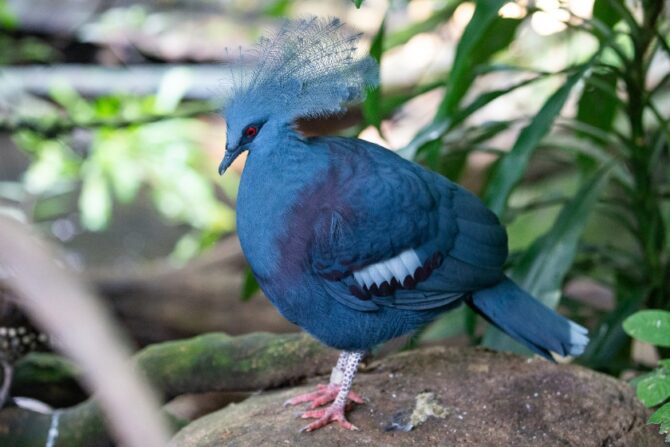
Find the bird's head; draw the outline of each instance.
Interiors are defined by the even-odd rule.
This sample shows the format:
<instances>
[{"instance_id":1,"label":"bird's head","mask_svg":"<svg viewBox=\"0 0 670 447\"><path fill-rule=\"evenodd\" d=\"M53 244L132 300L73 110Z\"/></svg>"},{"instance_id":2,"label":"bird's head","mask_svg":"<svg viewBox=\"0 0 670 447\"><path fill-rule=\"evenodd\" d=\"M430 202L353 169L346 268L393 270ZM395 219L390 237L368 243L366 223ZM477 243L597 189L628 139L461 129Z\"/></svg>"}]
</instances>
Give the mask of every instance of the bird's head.
<instances>
[{"instance_id":1,"label":"bird's head","mask_svg":"<svg viewBox=\"0 0 670 447\"><path fill-rule=\"evenodd\" d=\"M367 87L374 86L378 81L378 67L375 61L369 57L355 58L360 34L350 33L339 19L327 19L312 18L298 21L286 21L274 35L259 39L251 60L246 56L241 57L236 70L240 79L236 79L224 106L224 113L228 131L225 155L218 169L221 175L239 155L246 150L253 152L257 147L273 148L279 145L271 143L284 131L291 128L296 119L330 115L342 112L344 103L360 100L364 97Z\"/></svg>"},{"instance_id":2,"label":"bird's head","mask_svg":"<svg viewBox=\"0 0 670 447\"><path fill-rule=\"evenodd\" d=\"M271 141L270 128L276 126L278 119L273 119L268 115L261 113L250 114L246 108L238 112L233 106L227 109L225 116L227 127L227 139L226 143L225 154L219 166L219 174L223 174L236 158L245 151L252 149L256 146L267 146Z\"/></svg>"}]
</instances>

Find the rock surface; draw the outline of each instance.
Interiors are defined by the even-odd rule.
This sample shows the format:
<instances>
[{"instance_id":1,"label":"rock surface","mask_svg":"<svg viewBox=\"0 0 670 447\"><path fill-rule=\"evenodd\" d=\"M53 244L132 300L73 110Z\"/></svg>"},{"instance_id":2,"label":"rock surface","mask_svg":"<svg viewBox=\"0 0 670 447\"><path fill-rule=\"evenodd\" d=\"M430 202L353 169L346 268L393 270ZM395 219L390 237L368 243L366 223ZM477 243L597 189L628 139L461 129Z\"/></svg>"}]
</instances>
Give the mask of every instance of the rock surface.
<instances>
[{"instance_id":1,"label":"rock surface","mask_svg":"<svg viewBox=\"0 0 670 447\"><path fill-rule=\"evenodd\" d=\"M369 365L360 372L354 387L368 401L349 412L349 418L361 431L348 432L333 424L313 433L298 434L307 421L295 418L304 408L282 408L282 402L294 395L308 390L316 381L304 386L259 394L194 421L173 438L172 447L259 446L513 446L597 446L638 447L665 446L655 427L644 425L649 414L636 399L633 390L623 382L575 365L556 365L539 358L530 359L478 349L434 347L395 355Z\"/></svg>"}]
</instances>

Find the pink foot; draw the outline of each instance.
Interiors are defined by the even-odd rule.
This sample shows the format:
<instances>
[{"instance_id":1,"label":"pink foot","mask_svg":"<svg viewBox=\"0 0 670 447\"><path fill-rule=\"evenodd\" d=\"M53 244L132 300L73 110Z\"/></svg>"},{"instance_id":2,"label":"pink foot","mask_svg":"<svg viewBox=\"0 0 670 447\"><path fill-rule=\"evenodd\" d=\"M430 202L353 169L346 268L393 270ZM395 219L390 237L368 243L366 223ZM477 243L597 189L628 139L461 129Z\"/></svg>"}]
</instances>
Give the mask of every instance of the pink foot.
<instances>
[{"instance_id":1,"label":"pink foot","mask_svg":"<svg viewBox=\"0 0 670 447\"><path fill-rule=\"evenodd\" d=\"M324 409L311 410L302 415L303 419L311 418L318 419L304 427L299 431L304 432L310 432L316 430L325 426L332 422L336 422L345 429L350 430L357 430L359 429L348 421L345 416L345 409L344 405L339 405L334 404Z\"/></svg>"},{"instance_id":2,"label":"pink foot","mask_svg":"<svg viewBox=\"0 0 670 447\"><path fill-rule=\"evenodd\" d=\"M313 409L331 402L334 401L340 389L340 385L322 384L318 384L316 391L303 394L297 396L284 402L284 406L294 405L306 402L311 402L310 407ZM361 404L365 402L357 393L350 391L348 395L348 399L356 403Z\"/></svg>"}]
</instances>

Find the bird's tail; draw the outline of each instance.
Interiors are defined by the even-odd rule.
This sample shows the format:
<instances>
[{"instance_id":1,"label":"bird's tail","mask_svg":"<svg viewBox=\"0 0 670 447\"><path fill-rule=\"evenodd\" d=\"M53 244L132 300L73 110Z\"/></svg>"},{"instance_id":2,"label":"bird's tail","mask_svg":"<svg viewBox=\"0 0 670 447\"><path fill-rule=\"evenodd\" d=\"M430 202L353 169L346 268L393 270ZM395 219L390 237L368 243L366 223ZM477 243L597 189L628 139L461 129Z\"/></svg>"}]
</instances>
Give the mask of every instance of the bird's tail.
<instances>
[{"instance_id":1,"label":"bird's tail","mask_svg":"<svg viewBox=\"0 0 670 447\"><path fill-rule=\"evenodd\" d=\"M467 301L469 305L491 323L533 351L547 358L552 359L550 350L564 356L578 356L583 352L589 340L587 329L560 315L534 298L523 290L510 279L506 279L493 287L475 292Z\"/></svg>"}]
</instances>

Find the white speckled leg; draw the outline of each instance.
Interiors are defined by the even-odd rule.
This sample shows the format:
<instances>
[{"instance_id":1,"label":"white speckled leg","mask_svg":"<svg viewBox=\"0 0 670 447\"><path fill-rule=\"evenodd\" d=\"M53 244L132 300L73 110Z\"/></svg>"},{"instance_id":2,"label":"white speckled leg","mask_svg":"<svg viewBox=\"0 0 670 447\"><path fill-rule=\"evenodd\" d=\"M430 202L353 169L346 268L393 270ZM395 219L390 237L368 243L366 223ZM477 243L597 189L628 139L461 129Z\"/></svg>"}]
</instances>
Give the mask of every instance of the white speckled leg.
<instances>
[{"instance_id":1,"label":"white speckled leg","mask_svg":"<svg viewBox=\"0 0 670 447\"><path fill-rule=\"evenodd\" d=\"M342 351L339 357L336 365L331 372L330 380L328 384L334 386L338 386L341 384L342 380L350 353L346 351Z\"/></svg>"},{"instance_id":2,"label":"white speckled leg","mask_svg":"<svg viewBox=\"0 0 670 447\"><path fill-rule=\"evenodd\" d=\"M336 398L341 388L341 384L345 377L348 362L353 352L342 351L339 357L336 365L331 372L330 380L328 384L318 384L316 390L293 397L285 402L284 406L294 405L307 402L311 402L309 407L313 409L331 402ZM351 401L361 404L365 402L359 395L352 391L349 391L348 397Z\"/></svg>"},{"instance_id":3,"label":"white speckled leg","mask_svg":"<svg viewBox=\"0 0 670 447\"><path fill-rule=\"evenodd\" d=\"M317 420L306 426L300 431L313 431L323 427L332 422L336 422L344 428L351 430L357 430L357 428L347 420L344 414L348 396L350 398L351 389L358 365L365 354L361 351L349 352L346 358L344 370L337 394L332 404L328 408L309 411L302 416L304 418L316 418Z\"/></svg>"}]
</instances>

